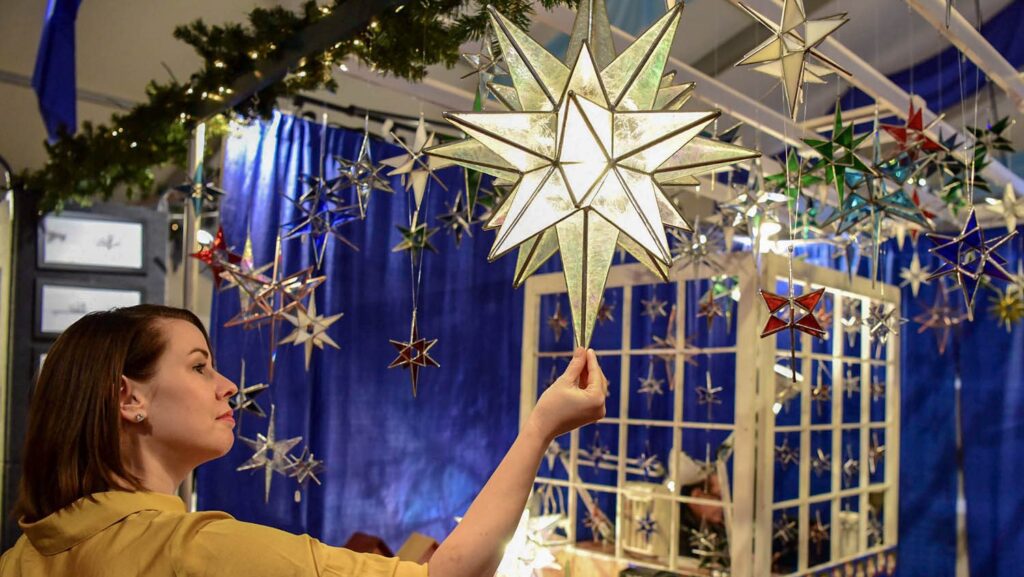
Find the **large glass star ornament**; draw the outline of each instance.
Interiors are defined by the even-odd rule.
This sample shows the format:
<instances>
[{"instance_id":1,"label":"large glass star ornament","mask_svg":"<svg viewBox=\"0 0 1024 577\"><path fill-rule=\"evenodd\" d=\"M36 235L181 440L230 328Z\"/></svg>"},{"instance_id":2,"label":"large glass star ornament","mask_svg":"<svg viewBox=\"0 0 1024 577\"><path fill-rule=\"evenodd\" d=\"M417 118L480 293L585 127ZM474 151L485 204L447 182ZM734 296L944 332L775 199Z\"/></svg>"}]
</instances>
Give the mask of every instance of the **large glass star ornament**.
<instances>
[{"instance_id":1,"label":"large glass star ornament","mask_svg":"<svg viewBox=\"0 0 1024 577\"><path fill-rule=\"evenodd\" d=\"M308 372L314 346L322 350L325 345L335 348L340 348L327 332L331 325L341 318L344 313L327 316L317 314L315 296L310 294L308 307L298 306L295 310L295 314L284 314L283 318L288 321L295 327L293 332L280 340L278 344L286 344L290 343L296 346L303 346L305 350L305 367Z\"/></svg>"},{"instance_id":2,"label":"large glass star ornament","mask_svg":"<svg viewBox=\"0 0 1024 577\"><path fill-rule=\"evenodd\" d=\"M986 240L983 231L978 224L975 210L972 208L959 235L953 237L930 233L926 235L936 245L928 251L938 256L945 262L929 277L933 279L948 275L954 275L962 291L967 309L968 319L972 319L976 295L981 281L985 276L1012 282L1011 274L1005 269L1006 261L994 251L1017 235L1017 230L991 240Z\"/></svg>"},{"instance_id":3,"label":"large glass star ornament","mask_svg":"<svg viewBox=\"0 0 1024 577\"><path fill-rule=\"evenodd\" d=\"M252 457L238 467L237 471L264 469L265 502L268 502L273 473L287 474L292 464L288 456L289 452L302 441L302 437L298 437L281 440L277 439L275 431L275 405L272 404L269 422L266 435L258 434L255 440L243 437L239 438L254 451Z\"/></svg>"},{"instance_id":4,"label":"large glass star ornament","mask_svg":"<svg viewBox=\"0 0 1024 577\"><path fill-rule=\"evenodd\" d=\"M771 31L771 35L741 59L736 65L754 65L758 71L781 79L791 118L796 118L799 104L802 100L803 83L824 83L824 76L836 70L846 75L851 75L837 63L817 50L817 46L849 20L844 12L820 19L808 20L802 0L785 0L780 24L775 24L752 8L739 1L738 6ZM809 56L813 56L824 65L807 62Z\"/></svg>"},{"instance_id":5,"label":"large glass star ornament","mask_svg":"<svg viewBox=\"0 0 1024 577\"><path fill-rule=\"evenodd\" d=\"M491 20L515 89L516 106L509 112L448 113L445 118L469 135L468 139L430 149L435 156L516 184L508 200L497 210L488 225L499 229L489 257L491 261L519 248L516 278L517 284L558 251L561 255L570 301L575 339L579 346L589 345L615 248L620 245L665 280L672 260L665 227L690 228L661 186L692 183L697 175L757 154L742 147L697 137L721 113L663 110L658 103L667 58L678 25L681 5L672 9L620 55L605 64L610 54L601 17L603 2L593 2L589 19L577 18L576 30L590 22L590 30L576 52L570 49L568 66L491 8Z\"/></svg>"}]
</instances>

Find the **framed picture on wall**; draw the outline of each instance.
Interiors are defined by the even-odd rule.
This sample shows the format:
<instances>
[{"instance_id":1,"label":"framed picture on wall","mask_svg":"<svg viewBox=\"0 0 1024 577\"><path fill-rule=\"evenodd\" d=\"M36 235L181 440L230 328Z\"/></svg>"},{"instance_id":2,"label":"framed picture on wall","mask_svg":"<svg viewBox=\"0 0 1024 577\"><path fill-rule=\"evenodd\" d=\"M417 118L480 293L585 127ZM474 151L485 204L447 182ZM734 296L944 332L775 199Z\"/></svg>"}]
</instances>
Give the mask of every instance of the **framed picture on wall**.
<instances>
[{"instance_id":1,"label":"framed picture on wall","mask_svg":"<svg viewBox=\"0 0 1024 577\"><path fill-rule=\"evenodd\" d=\"M49 337L57 336L73 323L88 313L141 304L144 298L143 290L107 287L77 286L45 282L39 282L38 287L38 316L36 326L38 336Z\"/></svg>"},{"instance_id":2,"label":"framed picture on wall","mask_svg":"<svg viewBox=\"0 0 1024 577\"><path fill-rule=\"evenodd\" d=\"M143 272L144 238L144 224L139 221L124 220L86 213L65 212L59 215L47 215L38 222L38 267L44 269L120 272Z\"/></svg>"}]
</instances>

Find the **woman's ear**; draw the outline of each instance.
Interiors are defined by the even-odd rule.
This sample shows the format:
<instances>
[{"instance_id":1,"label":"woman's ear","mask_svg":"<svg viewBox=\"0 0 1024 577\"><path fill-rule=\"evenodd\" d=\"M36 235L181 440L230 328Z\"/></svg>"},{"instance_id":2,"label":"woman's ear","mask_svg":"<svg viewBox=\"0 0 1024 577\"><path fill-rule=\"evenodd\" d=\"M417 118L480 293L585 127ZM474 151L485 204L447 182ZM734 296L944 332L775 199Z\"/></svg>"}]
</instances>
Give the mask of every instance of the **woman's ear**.
<instances>
[{"instance_id":1,"label":"woman's ear","mask_svg":"<svg viewBox=\"0 0 1024 577\"><path fill-rule=\"evenodd\" d=\"M146 404L141 394L139 383L122 375L121 378L119 394L119 411L122 418L132 423L141 423L146 417Z\"/></svg>"}]
</instances>

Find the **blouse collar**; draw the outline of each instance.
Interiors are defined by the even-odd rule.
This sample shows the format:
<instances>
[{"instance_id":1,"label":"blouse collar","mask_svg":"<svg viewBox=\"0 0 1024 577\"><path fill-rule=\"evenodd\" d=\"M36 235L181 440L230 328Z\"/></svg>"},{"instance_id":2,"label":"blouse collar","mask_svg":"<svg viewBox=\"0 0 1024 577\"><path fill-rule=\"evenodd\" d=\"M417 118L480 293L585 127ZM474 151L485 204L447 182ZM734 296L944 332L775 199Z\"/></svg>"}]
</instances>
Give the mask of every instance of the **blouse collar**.
<instances>
[{"instance_id":1,"label":"blouse collar","mask_svg":"<svg viewBox=\"0 0 1024 577\"><path fill-rule=\"evenodd\" d=\"M33 546L44 555L51 555L67 550L136 512L151 510L184 513L186 509L183 501L175 495L147 492L110 491L94 494L84 497L38 521L29 523L20 520L19 525Z\"/></svg>"}]
</instances>

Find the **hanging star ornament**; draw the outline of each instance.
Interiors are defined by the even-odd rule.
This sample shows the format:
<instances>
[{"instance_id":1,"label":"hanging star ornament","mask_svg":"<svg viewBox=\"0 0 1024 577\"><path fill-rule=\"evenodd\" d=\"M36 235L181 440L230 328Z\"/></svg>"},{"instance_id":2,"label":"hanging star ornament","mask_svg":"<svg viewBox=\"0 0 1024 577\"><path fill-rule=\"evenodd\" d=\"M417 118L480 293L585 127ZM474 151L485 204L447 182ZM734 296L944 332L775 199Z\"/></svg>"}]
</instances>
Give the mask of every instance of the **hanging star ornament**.
<instances>
[{"instance_id":1,"label":"hanging star ornament","mask_svg":"<svg viewBox=\"0 0 1024 577\"><path fill-rule=\"evenodd\" d=\"M699 567L710 569L721 569L727 567L729 562L728 544L719 533L708 528L706 520L702 520L699 528L690 528L690 544L692 552L699 560Z\"/></svg>"},{"instance_id":2,"label":"hanging star ornament","mask_svg":"<svg viewBox=\"0 0 1024 577\"><path fill-rule=\"evenodd\" d=\"M947 275L954 275L961 289L967 309L967 319L972 320L977 291L984 277L996 278L1012 283L1010 273L1005 269L1006 261L994 251L1017 235L1017 230L991 240L986 240L983 231L978 224L975 210L972 208L959 235L953 237L930 233L926 235L936 245L928 251L938 256L944 261L943 265L930 276L930 280Z\"/></svg>"},{"instance_id":3,"label":"hanging star ornament","mask_svg":"<svg viewBox=\"0 0 1024 577\"><path fill-rule=\"evenodd\" d=\"M563 332L568 326L568 320L561 314L561 302L556 302L555 312L547 320L547 325L552 331L556 342L560 341Z\"/></svg>"},{"instance_id":4,"label":"hanging star ornament","mask_svg":"<svg viewBox=\"0 0 1024 577\"><path fill-rule=\"evenodd\" d=\"M1003 216L1008 233L1016 230L1019 222L1024 222L1024 195L1019 197L1015 195L1012 183L1006 183L1003 196L999 199L991 197L985 199L987 204L986 208Z\"/></svg>"},{"instance_id":5,"label":"hanging star ornament","mask_svg":"<svg viewBox=\"0 0 1024 577\"><path fill-rule=\"evenodd\" d=\"M316 459L308 447L305 447L299 457L288 455L287 457L289 461L288 472L289 476L295 478L297 482L300 486L304 486L310 479L318 485L322 484L320 480L316 475L323 470L324 460Z\"/></svg>"},{"instance_id":6,"label":"hanging star ornament","mask_svg":"<svg viewBox=\"0 0 1024 577\"><path fill-rule=\"evenodd\" d=\"M1024 290L1015 290L1012 286L1005 291L995 288L993 289L995 294L990 297L990 305L989 312L1008 333L1013 331L1013 326L1024 318Z\"/></svg>"},{"instance_id":7,"label":"hanging star ornament","mask_svg":"<svg viewBox=\"0 0 1024 577\"><path fill-rule=\"evenodd\" d=\"M913 255L909 267L902 268L900 272L900 276L902 280L899 286L902 287L910 286L912 295L917 298L921 284L930 284L931 269L927 267L922 267L915 245Z\"/></svg>"},{"instance_id":8,"label":"hanging star ornament","mask_svg":"<svg viewBox=\"0 0 1024 577\"><path fill-rule=\"evenodd\" d=\"M695 391L697 395L698 404L703 405L708 405L709 415L713 405L719 405L723 403L719 395L723 389L722 387L713 387L710 372L706 372L706 382L704 386L697 387Z\"/></svg>"},{"instance_id":9,"label":"hanging star ornament","mask_svg":"<svg viewBox=\"0 0 1024 577\"><path fill-rule=\"evenodd\" d=\"M944 354L954 328L958 326L968 317L949 304L945 287L940 285L937 289L934 303L922 313L914 317L913 321L919 324L918 335L930 329L935 332L938 351L940 356Z\"/></svg>"},{"instance_id":10,"label":"hanging star ornament","mask_svg":"<svg viewBox=\"0 0 1024 577\"><path fill-rule=\"evenodd\" d=\"M242 262L242 256L231 252L226 243L222 226L218 228L217 232L211 243L201 245L200 250L189 255L206 264L214 277L215 288L220 288L223 272L229 268L238 265Z\"/></svg>"},{"instance_id":11,"label":"hanging star ornament","mask_svg":"<svg viewBox=\"0 0 1024 577\"><path fill-rule=\"evenodd\" d=\"M776 461L782 466L783 470L786 470L790 464L794 464L799 463L800 456L799 454L799 450L790 446L788 438L790 437L786 436L783 439L783 444L775 446L775 453Z\"/></svg>"},{"instance_id":12,"label":"hanging star ornament","mask_svg":"<svg viewBox=\"0 0 1024 577\"><path fill-rule=\"evenodd\" d=\"M779 517L774 520L773 527L773 539L778 541L783 544L787 544L795 539L797 531L796 523L784 510Z\"/></svg>"},{"instance_id":13,"label":"hanging star ornament","mask_svg":"<svg viewBox=\"0 0 1024 577\"><path fill-rule=\"evenodd\" d=\"M325 345L338 349L339 345L331 338L327 332L331 325L341 318L345 313L340 313L327 317L317 314L315 295L310 294L308 307L299 306L295 310L295 314L284 314L283 317L295 327L293 332L279 341L279 344L292 344L305 347L305 367L308 372L314 347L323 350Z\"/></svg>"},{"instance_id":14,"label":"hanging star ornament","mask_svg":"<svg viewBox=\"0 0 1024 577\"><path fill-rule=\"evenodd\" d=\"M898 315L895 307L888 308L884 303L870 306L870 313L864 320L864 325L869 329L869 338L879 349L887 343L890 336L899 334L898 330L900 326L910 321Z\"/></svg>"},{"instance_id":15,"label":"hanging star ornament","mask_svg":"<svg viewBox=\"0 0 1024 577\"><path fill-rule=\"evenodd\" d=\"M810 463L812 470L817 478L826 472L831 471L831 458L823 449L818 448L815 453L815 454Z\"/></svg>"},{"instance_id":16,"label":"hanging star ornament","mask_svg":"<svg viewBox=\"0 0 1024 577\"><path fill-rule=\"evenodd\" d=\"M575 340L580 347L589 345L616 246L621 246L665 281L672 261L665 227L690 228L661 186L696 183L696 176L758 154L748 149L698 136L721 112L684 112L659 106L666 60L679 22L682 6L673 8L619 56L614 57L604 3L596 0L579 12L572 36L583 40L571 45L565 64L492 8L490 17L515 89L516 108L509 112L449 113L445 117L470 138L430 149L430 154L516 184L510 198L489 222L499 229L488 259L493 260L519 248L516 278L519 283L556 252L560 253L571 305Z\"/></svg>"},{"instance_id":17,"label":"hanging star ornament","mask_svg":"<svg viewBox=\"0 0 1024 577\"><path fill-rule=\"evenodd\" d=\"M847 444L847 459L843 462L842 469L844 483L848 486L852 486L857 478L860 470L860 465L859 460L854 457L851 446Z\"/></svg>"},{"instance_id":18,"label":"hanging star ornament","mask_svg":"<svg viewBox=\"0 0 1024 577\"><path fill-rule=\"evenodd\" d=\"M402 241L392 248L392 252L398 252L407 251L411 252L414 257L419 255L424 250L428 250L437 254L437 249L431 244L430 239L438 230L437 228L428 226L425 222L417 222L408 227L397 226L402 237Z\"/></svg>"},{"instance_id":19,"label":"hanging star ornament","mask_svg":"<svg viewBox=\"0 0 1024 577\"><path fill-rule=\"evenodd\" d=\"M761 338L765 338L785 330L790 330L791 367L796 367L796 343L797 331L805 333L818 338L824 338L827 333L815 315L814 310L821 301L826 288L818 289L797 297L793 292L793 282L790 278L790 294L785 297L761 289L760 294L769 312L769 317L761 333ZM791 378L796 379L796 374L794 370Z\"/></svg>"},{"instance_id":20,"label":"hanging star ornament","mask_svg":"<svg viewBox=\"0 0 1024 577\"><path fill-rule=\"evenodd\" d=\"M897 153L907 153L911 160L916 160L919 156L940 153L949 151L944 144L927 133L941 118L937 118L925 126L923 120L923 108L916 108L911 97L909 104L909 110L904 125L881 124L880 128L890 135L897 142Z\"/></svg>"},{"instance_id":21,"label":"hanging star ornament","mask_svg":"<svg viewBox=\"0 0 1024 577\"><path fill-rule=\"evenodd\" d=\"M411 333L409 341L390 340L391 344L397 349L398 355L387 368L400 368L409 370L412 384L413 397L418 396L418 381L420 368L431 367L439 368L440 364L429 355L429 351L437 344L438 339L427 340L419 336L415 309L412 316Z\"/></svg>"},{"instance_id":22,"label":"hanging star ornament","mask_svg":"<svg viewBox=\"0 0 1024 577\"><path fill-rule=\"evenodd\" d=\"M339 175L334 185L335 190L349 189L353 191L357 202L360 218L365 219L369 205L371 192L378 191L394 194L394 190L388 180L381 173L385 166L375 164L370 150L370 138L368 126L368 116L364 120L364 131L363 140L358 153L355 159L349 160L339 156L334 157L338 165Z\"/></svg>"},{"instance_id":23,"label":"hanging star ornament","mask_svg":"<svg viewBox=\"0 0 1024 577\"><path fill-rule=\"evenodd\" d=\"M743 57L736 65L754 65L758 71L781 79L790 115L793 119L797 118L798 105L802 100L804 82L824 83L823 76L838 71L850 77L849 72L817 50L817 46L849 20L845 13L812 20L808 19L802 0L784 0L781 22L777 25L753 9L740 2L738 6L771 31L771 36ZM808 63L808 56L812 56L822 64Z\"/></svg>"},{"instance_id":24,"label":"hanging star ornament","mask_svg":"<svg viewBox=\"0 0 1024 577\"><path fill-rule=\"evenodd\" d=\"M869 447L867 455L869 472L871 475L875 475L878 469L878 463L883 462L885 451L885 446L878 443L877 433L872 433L871 435Z\"/></svg>"},{"instance_id":25,"label":"hanging star ornament","mask_svg":"<svg viewBox=\"0 0 1024 577\"><path fill-rule=\"evenodd\" d=\"M302 441L302 437L280 440L276 438L275 427L275 407L272 403L268 427L266 435L258 434L256 440L239 437L254 453L250 458L236 469L238 471L264 469L265 503L269 501L273 473L288 474L291 464L288 453Z\"/></svg>"},{"instance_id":26,"label":"hanging star ornament","mask_svg":"<svg viewBox=\"0 0 1024 577\"><path fill-rule=\"evenodd\" d=\"M652 516L650 511L647 511L643 516L636 519L636 532L642 536L645 543L649 544L651 539L659 530L657 521Z\"/></svg>"},{"instance_id":27,"label":"hanging star ornament","mask_svg":"<svg viewBox=\"0 0 1024 577\"><path fill-rule=\"evenodd\" d=\"M662 316L669 316L665 309L667 302L661 300L655 295L650 299L642 299L640 304L644 307L644 311L641 314L648 317L653 321Z\"/></svg>"},{"instance_id":28,"label":"hanging star ornament","mask_svg":"<svg viewBox=\"0 0 1024 577\"><path fill-rule=\"evenodd\" d=\"M446 186L435 173L443 163L438 159L427 155L425 150L433 146L435 138L434 132L428 135L423 116L419 120L412 145L408 145L401 139L393 135L395 141L404 149L405 153L382 160L381 164L392 168L388 176L401 176L407 190L413 190L416 210L419 210L429 180L433 179L442 189L447 190Z\"/></svg>"},{"instance_id":29,"label":"hanging star ornament","mask_svg":"<svg viewBox=\"0 0 1024 577\"><path fill-rule=\"evenodd\" d=\"M229 404L233 411L246 411L265 419L266 414L263 408L256 402L255 398L261 393L268 389L269 385L265 383L259 383L247 386L245 384L245 371L243 362L242 377L236 393L229 400Z\"/></svg>"},{"instance_id":30,"label":"hanging star ornament","mask_svg":"<svg viewBox=\"0 0 1024 577\"><path fill-rule=\"evenodd\" d=\"M647 396L647 401L648 413L652 410L654 395L663 395L663 389L664 379L656 379L654 376L654 363L652 358L648 365L648 371L646 377L639 378L640 386L637 391L639 394Z\"/></svg>"},{"instance_id":31,"label":"hanging star ornament","mask_svg":"<svg viewBox=\"0 0 1024 577\"><path fill-rule=\"evenodd\" d=\"M809 539L811 543L815 545L816 551L819 556L822 554L822 545L830 540L830 525L821 522L821 510L815 510L815 522L811 525L809 533Z\"/></svg>"},{"instance_id":32,"label":"hanging star ornament","mask_svg":"<svg viewBox=\"0 0 1024 577\"><path fill-rule=\"evenodd\" d=\"M837 101L835 109L834 124L830 140L802 139L805 143L818 152L820 158L812 170L823 170L825 174L825 184L834 185L837 192L840 205L843 205L845 198L844 192L847 185L855 187L869 178L877 177L878 173L858 156L855 151L871 133L866 133L858 138L854 136L854 123L844 126L842 120L841 109Z\"/></svg>"}]
</instances>

